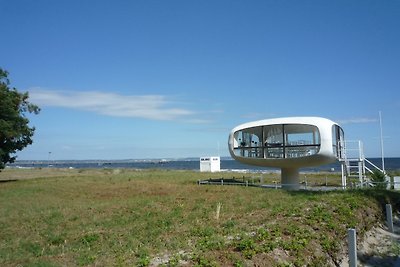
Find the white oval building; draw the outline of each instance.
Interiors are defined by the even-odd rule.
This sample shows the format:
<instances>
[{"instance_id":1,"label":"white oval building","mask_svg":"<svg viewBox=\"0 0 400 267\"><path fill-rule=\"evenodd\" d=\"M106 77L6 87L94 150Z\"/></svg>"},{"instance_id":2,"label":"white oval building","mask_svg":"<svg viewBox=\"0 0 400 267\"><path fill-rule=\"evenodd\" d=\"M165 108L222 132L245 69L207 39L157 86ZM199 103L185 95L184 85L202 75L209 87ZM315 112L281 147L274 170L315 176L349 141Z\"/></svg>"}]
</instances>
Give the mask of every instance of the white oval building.
<instances>
[{"instance_id":1,"label":"white oval building","mask_svg":"<svg viewBox=\"0 0 400 267\"><path fill-rule=\"evenodd\" d=\"M303 167L316 166L331 163L341 158L343 152L344 134L342 128L336 123L328 119L317 117L287 117L285 118L280 118L261 120L242 124L234 128L230 133L228 142L230 154L234 159L246 164L260 166L281 168L281 182L283 188L294 189L299 189L299 168Z\"/></svg>"}]
</instances>

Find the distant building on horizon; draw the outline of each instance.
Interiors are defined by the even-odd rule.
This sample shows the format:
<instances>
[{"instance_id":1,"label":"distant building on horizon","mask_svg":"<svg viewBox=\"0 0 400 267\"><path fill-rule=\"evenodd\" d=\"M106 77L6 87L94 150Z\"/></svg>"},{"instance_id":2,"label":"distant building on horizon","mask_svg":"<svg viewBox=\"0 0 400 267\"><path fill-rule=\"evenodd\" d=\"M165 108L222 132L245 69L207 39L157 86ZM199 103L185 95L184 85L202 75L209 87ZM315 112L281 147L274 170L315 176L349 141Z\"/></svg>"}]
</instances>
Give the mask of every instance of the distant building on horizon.
<instances>
[{"instance_id":1,"label":"distant building on horizon","mask_svg":"<svg viewBox=\"0 0 400 267\"><path fill-rule=\"evenodd\" d=\"M219 172L220 170L220 157L218 156L214 156L210 157L201 157L200 160L200 172Z\"/></svg>"}]
</instances>

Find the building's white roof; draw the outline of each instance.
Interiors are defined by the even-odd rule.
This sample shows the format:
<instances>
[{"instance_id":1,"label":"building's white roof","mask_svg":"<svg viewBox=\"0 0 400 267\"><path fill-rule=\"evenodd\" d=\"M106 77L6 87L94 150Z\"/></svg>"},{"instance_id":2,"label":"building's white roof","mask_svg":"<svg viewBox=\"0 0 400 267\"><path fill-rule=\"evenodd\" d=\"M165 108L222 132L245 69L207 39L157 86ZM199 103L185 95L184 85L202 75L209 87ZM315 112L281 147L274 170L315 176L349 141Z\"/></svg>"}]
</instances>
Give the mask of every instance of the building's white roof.
<instances>
[{"instance_id":1,"label":"building's white roof","mask_svg":"<svg viewBox=\"0 0 400 267\"><path fill-rule=\"evenodd\" d=\"M261 120L246 123L239 125L232 130L232 132L236 132L237 130L249 128L264 125L288 124L302 124L319 126L323 127L324 125L328 125L330 126L338 123L336 123L328 119L320 117L284 117L280 118L277 118Z\"/></svg>"}]
</instances>

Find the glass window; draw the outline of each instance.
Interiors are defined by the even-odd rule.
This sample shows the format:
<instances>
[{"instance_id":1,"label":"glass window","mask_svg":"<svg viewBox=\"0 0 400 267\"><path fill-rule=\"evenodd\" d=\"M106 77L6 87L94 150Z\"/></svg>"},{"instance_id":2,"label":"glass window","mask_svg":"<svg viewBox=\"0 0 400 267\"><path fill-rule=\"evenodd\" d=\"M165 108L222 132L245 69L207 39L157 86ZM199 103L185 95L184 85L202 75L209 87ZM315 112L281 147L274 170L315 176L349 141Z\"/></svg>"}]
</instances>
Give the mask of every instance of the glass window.
<instances>
[{"instance_id":1,"label":"glass window","mask_svg":"<svg viewBox=\"0 0 400 267\"><path fill-rule=\"evenodd\" d=\"M287 145L311 145L320 144L320 138L319 133L317 127L309 125L286 125L285 128L285 132L287 140Z\"/></svg>"},{"instance_id":2,"label":"glass window","mask_svg":"<svg viewBox=\"0 0 400 267\"><path fill-rule=\"evenodd\" d=\"M344 144L345 146L344 139L344 133L342 129L342 128L337 125L334 125L332 128L332 142L333 152L335 156L339 159L343 158L344 157L343 152L344 154Z\"/></svg>"},{"instance_id":3,"label":"glass window","mask_svg":"<svg viewBox=\"0 0 400 267\"><path fill-rule=\"evenodd\" d=\"M285 125L284 129L285 131L285 158L292 158L309 156L315 154L319 152L320 144L320 135L317 127L310 125L295 125Z\"/></svg>"},{"instance_id":4,"label":"glass window","mask_svg":"<svg viewBox=\"0 0 400 267\"><path fill-rule=\"evenodd\" d=\"M264 129L264 148L265 146L264 153L264 158L283 158L284 149L283 148L284 142L283 125L279 124L280 125L273 125L265 126Z\"/></svg>"},{"instance_id":5,"label":"glass window","mask_svg":"<svg viewBox=\"0 0 400 267\"><path fill-rule=\"evenodd\" d=\"M252 157L272 159L275 158L293 158L309 156L318 153L320 148L320 135L317 127L312 125L290 124L279 124L277 125L270 125L254 127L241 130L235 133L234 149L235 155L245 157Z\"/></svg>"},{"instance_id":6,"label":"glass window","mask_svg":"<svg viewBox=\"0 0 400 267\"><path fill-rule=\"evenodd\" d=\"M238 131L234 134L234 141L235 155L246 157L262 157L262 126L257 126L259 127L254 127L245 129Z\"/></svg>"}]
</instances>

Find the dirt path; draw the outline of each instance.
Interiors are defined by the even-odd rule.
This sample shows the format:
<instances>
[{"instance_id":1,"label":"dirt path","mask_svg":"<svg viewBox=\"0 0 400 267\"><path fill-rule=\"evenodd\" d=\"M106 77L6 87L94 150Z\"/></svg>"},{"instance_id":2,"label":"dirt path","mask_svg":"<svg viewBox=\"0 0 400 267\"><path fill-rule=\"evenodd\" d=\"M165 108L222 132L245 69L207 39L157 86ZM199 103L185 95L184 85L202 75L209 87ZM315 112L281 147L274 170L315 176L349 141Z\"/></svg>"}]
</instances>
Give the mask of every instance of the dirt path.
<instances>
[{"instance_id":1,"label":"dirt path","mask_svg":"<svg viewBox=\"0 0 400 267\"><path fill-rule=\"evenodd\" d=\"M394 233L389 232L387 225L380 225L374 228L367 232L362 243L357 245L357 256L358 262L357 266L364 267L373 267L377 266L382 267L400 267L400 218L397 216L395 216L394 221ZM344 267L350 266L348 264L348 257L345 257L342 262L341 266Z\"/></svg>"}]
</instances>

